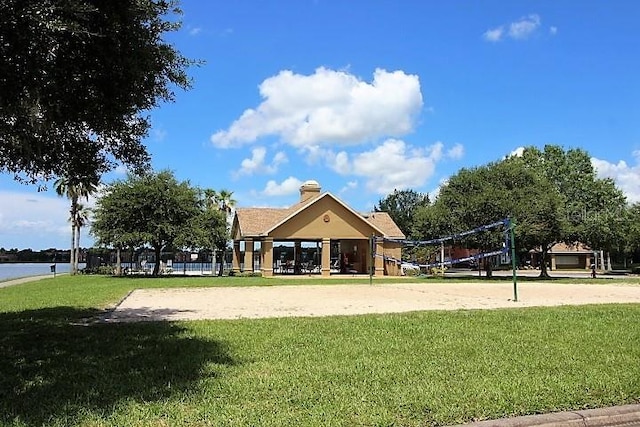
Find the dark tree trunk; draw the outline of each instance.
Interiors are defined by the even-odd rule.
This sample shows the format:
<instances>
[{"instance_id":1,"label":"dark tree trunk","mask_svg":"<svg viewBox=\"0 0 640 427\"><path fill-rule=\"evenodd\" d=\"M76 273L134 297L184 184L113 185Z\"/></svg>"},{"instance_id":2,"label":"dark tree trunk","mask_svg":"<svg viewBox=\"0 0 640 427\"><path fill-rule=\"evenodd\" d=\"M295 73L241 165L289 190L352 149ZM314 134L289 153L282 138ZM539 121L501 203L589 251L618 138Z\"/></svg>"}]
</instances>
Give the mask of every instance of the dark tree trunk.
<instances>
[{"instance_id":1,"label":"dark tree trunk","mask_svg":"<svg viewBox=\"0 0 640 427\"><path fill-rule=\"evenodd\" d=\"M540 273L539 277L542 278L550 278L550 276L547 269L546 258L546 257L548 253L549 247L543 244L542 249L542 256L540 268Z\"/></svg>"},{"instance_id":2,"label":"dark tree trunk","mask_svg":"<svg viewBox=\"0 0 640 427\"><path fill-rule=\"evenodd\" d=\"M218 276L223 276L224 266L224 251L219 251L220 263L218 274Z\"/></svg>"},{"instance_id":3,"label":"dark tree trunk","mask_svg":"<svg viewBox=\"0 0 640 427\"><path fill-rule=\"evenodd\" d=\"M154 245L155 259L154 267L152 275L155 276L159 276L161 252L162 247L160 244Z\"/></svg>"},{"instance_id":4,"label":"dark tree trunk","mask_svg":"<svg viewBox=\"0 0 640 427\"><path fill-rule=\"evenodd\" d=\"M484 258L485 267L486 277L487 279L491 279L493 277L492 272L492 268L493 266L490 258Z\"/></svg>"}]
</instances>

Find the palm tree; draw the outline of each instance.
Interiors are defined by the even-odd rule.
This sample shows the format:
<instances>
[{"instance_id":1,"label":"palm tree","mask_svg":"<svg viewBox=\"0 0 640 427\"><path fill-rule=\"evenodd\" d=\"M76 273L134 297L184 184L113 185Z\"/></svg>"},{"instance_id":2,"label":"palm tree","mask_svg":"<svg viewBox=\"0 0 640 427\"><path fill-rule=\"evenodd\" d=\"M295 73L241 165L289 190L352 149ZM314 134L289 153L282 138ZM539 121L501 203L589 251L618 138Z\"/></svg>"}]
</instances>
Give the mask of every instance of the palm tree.
<instances>
[{"instance_id":1,"label":"palm tree","mask_svg":"<svg viewBox=\"0 0 640 427\"><path fill-rule=\"evenodd\" d=\"M231 215L237 201L233 199L233 192L225 189L218 191L211 189L204 189L204 201L206 209L216 209L224 213L226 222L226 228L228 233L230 226ZM218 275L222 276L224 268L224 254L226 250L226 239L223 241L218 241L217 245L218 253L220 257L220 265Z\"/></svg>"},{"instance_id":2,"label":"palm tree","mask_svg":"<svg viewBox=\"0 0 640 427\"><path fill-rule=\"evenodd\" d=\"M231 230L230 229L230 222L232 218L232 213L236 204L236 200L232 198L234 192L223 189L217 193L217 200L219 209L224 213L226 217L227 227L227 231ZM219 269L218 276L222 276L223 274L224 259L226 250L226 241L224 246L221 250L221 256L220 265Z\"/></svg>"},{"instance_id":3,"label":"palm tree","mask_svg":"<svg viewBox=\"0 0 640 427\"><path fill-rule=\"evenodd\" d=\"M64 176L57 179L54 184L55 191L60 196L66 196L71 202L69 219L71 223L72 231L71 242L70 265L71 274L77 274L77 268L76 231L79 231L78 221L79 199L84 198L88 201L89 196L96 191L99 181L98 177L95 175L90 177L75 178Z\"/></svg>"},{"instance_id":4,"label":"palm tree","mask_svg":"<svg viewBox=\"0 0 640 427\"><path fill-rule=\"evenodd\" d=\"M75 250L74 263L75 261L74 269L77 273L78 269L79 257L80 245L80 241L81 227L84 227L89 221L91 212L91 208L85 206L81 204L78 204L76 214L75 227L76 225L75 240L76 238Z\"/></svg>"},{"instance_id":5,"label":"palm tree","mask_svg":"<svg viewBox=\"0 0 640 427\"><path fill-rule=\"evenodd\" d=\"M228 217L232 213L235 206L236 202L232 197L234 192L223 189L216 193L216 199L220 210L224 212Z\"/></svg>"},{"instance_id":6,"label":"palm tree","mask_svg":"<svg viewBox=\"0 0 640 427\"><path fill-rule=\"evenodd\" d=\"M214 207L212 206L217 206L218 194L215 190L206 188L208 189L204 189L204 199L205 207L208 209Z\"/></svg>"}]
</instances>

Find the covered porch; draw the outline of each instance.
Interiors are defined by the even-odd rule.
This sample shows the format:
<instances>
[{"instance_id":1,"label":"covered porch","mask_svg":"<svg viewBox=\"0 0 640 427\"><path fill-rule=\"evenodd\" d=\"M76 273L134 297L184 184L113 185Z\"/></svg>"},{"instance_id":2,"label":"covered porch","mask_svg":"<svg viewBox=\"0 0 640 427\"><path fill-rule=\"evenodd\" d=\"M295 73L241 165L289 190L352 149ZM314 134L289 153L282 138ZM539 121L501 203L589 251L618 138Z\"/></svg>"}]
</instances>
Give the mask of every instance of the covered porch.
<instances>
[{"instance_id":1,"label":"covered porch","mask_svg":"<svg viewBox=\"0 0 640 427\"><path fill-rule=\"evenodd\" d=\"M387 213L381 212L361 215L330 193L320 193L320 186L314 181L307 181L300 189L300 202L288 208L242 208L237 210L232 228L233 241L233 256L232 267L234 271L260 271L263 276L286 274L297 274L329 276L333 274L349 274L400 275L400 269L395 260L401 259L401 244L383 239L387 237L401 239L405 237Z\"/></svg>"},{"instance_id":2,"label":"covered porch","mask_svg":"<svg viewBox=\"0 0 640 427\"><path fill-rule=\"evenodd\" d=\"M376 267L376 259L378 259L378 268L384 270L384 260L382 256L373 258L371 248L371 239L341 239L321 238L309 240L305 239L272 240L268 238L234 240L233 261L233 270L238 271L260 271L264 276L277 275L318 275L325 276L341 274L369 274L372 267Z\"/></svg>"}]
</instances>

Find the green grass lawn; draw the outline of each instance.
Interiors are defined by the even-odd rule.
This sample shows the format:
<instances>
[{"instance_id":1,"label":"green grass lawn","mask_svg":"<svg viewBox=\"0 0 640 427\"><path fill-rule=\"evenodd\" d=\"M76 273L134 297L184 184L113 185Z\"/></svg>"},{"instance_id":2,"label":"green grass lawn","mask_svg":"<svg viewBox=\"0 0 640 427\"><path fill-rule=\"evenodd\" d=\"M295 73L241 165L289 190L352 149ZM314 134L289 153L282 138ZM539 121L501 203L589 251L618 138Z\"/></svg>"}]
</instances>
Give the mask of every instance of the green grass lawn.
<instances>
[{"instance_id":1,"label":"green grass lawn","mask_svg":"<svg viewBox=\"0 0 640 427\"><path fill-rule=\"evenodd\" d=\"M0 289L0 426L98 426L339 425L400 425L417 426L453 424L478 419L640 402L640 305L622 305L410 313L405 314L224 321L158 322L127 324L87 324L83 319L92 318L136 287L201 286L205 284L230 285L231 281L214 279L120 279L81 277L64 277ZM264 280L249 278L232 284L263 284Z\"/></svg>"}]
</instances>

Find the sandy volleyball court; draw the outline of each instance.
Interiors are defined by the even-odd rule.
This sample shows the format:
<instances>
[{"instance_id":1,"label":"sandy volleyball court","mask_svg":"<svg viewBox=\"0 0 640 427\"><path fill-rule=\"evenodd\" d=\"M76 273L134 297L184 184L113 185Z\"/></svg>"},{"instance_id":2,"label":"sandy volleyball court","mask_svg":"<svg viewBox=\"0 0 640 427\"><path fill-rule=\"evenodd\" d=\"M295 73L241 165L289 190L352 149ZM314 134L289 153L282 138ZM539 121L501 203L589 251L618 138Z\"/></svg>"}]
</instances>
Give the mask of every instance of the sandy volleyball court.
<instances>
[{"instance_id":1,"label":"sandy volleyball court","mask_svg":"<svg viewBox=\"0 0 640 427\"><path fill-rule=\"evenodd\" d=\"M156 289L135 290L108 316L108 321L165 320L226 319L305 316L350 315L372 313L387 313L428 310L483 309L542 306L619 303L640 303L640 286L629 285L524 283L518 285L518 301L513 301L513 284L505 283L477 283L354 285L310 285L220 288Z\"/></svg>"}]
</instances>

